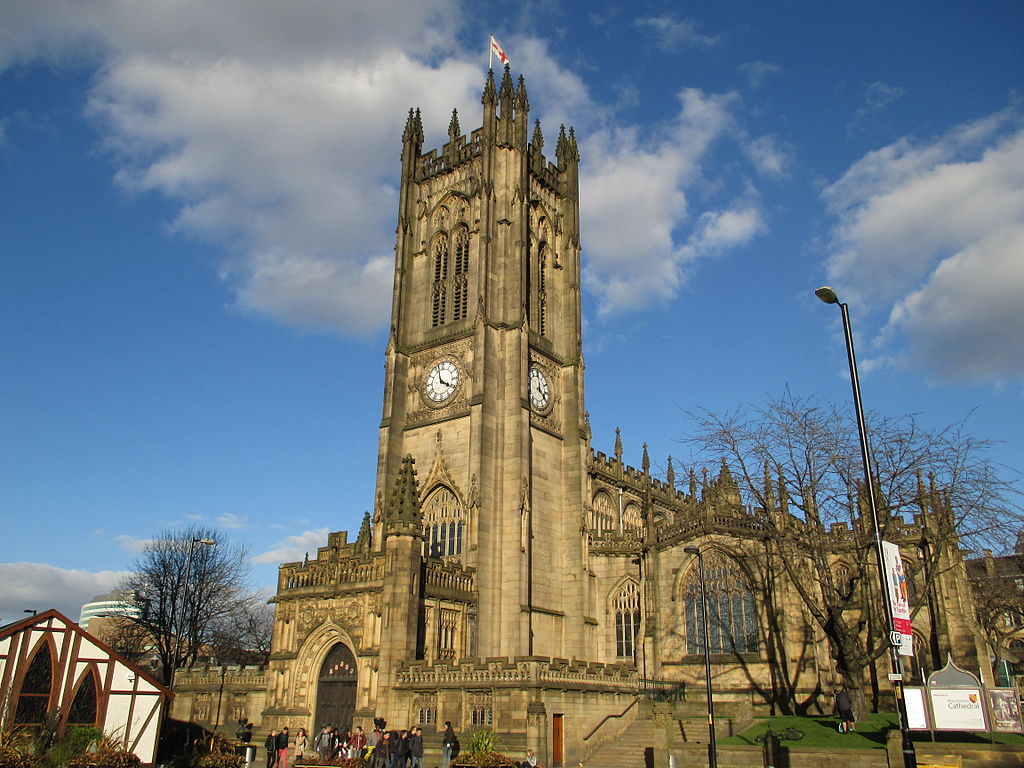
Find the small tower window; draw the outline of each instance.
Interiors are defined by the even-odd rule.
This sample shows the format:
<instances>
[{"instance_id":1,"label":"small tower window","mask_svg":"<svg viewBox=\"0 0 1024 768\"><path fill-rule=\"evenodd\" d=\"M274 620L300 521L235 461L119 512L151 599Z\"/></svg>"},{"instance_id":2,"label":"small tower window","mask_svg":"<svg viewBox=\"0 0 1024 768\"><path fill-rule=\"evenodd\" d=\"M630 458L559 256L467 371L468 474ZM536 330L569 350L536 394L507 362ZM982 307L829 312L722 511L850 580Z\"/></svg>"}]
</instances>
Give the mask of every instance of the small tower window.
<instances>
[{"instance_id":1,"label":"small tower window","mask_svg":"<svg viewBox=\"0 0 1024 768\"><path fill-rule=\"evenodd\" d=\"M429 496L423 507L424 535L424 554L431 557L446 557L462 555L463 524L463 517L460 503L452 491L445 487L440 487Z\"/></svg>"},{"instance_id":2,"label":"small tower window","mask_svg":"<svg viewBox=\"0 0 1024 768\"><path fill-rule=\"evenodd\" d=\"M461 225L456 228L451 237L445 232L438 232L434 239L431 252L432 260L431 327L439 327L449 322L465 319L469 313L470 234L467 226ZM434 221L447 223L447 216L437 216Z\"/></svg>"}]
</instances>

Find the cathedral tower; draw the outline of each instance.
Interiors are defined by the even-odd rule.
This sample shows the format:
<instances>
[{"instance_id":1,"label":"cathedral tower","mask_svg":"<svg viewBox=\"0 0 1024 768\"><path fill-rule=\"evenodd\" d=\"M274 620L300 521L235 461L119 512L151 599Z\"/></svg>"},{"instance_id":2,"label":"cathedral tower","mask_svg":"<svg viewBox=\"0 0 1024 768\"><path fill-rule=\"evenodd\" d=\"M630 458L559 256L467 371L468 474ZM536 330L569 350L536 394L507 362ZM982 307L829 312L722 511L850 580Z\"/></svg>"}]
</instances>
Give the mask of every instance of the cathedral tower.
<instances>
[{"instance_id":1,"label":"cathedral tower","mask_svg":"<svg viewBox=\"0 0 1024 768\"><path fill-rule=\"evenodd\" d=\"M541 125L530 126L527 91L522 76L515 86L507 66L499 87L489 72L483 93L483 126L463 136L457 113L452 114L447 143L439 150L421 151L424 138L419 110L410 112L404 133L391 334L388 344L376 488L374 550L388 551L389 498L408 455L414 460L419 477L424 552L472 572L479 603L453 641L452 656L587 656L582 605L584 571L580 540L589 438L584 410L581 342L578 192L578 152L573 131L559 131L553 164L544 157ZM408 647L403 658L422 658L422 650ZM439 637L440 627L426 628L423 634Z\"/></svg>"}]
</instances>

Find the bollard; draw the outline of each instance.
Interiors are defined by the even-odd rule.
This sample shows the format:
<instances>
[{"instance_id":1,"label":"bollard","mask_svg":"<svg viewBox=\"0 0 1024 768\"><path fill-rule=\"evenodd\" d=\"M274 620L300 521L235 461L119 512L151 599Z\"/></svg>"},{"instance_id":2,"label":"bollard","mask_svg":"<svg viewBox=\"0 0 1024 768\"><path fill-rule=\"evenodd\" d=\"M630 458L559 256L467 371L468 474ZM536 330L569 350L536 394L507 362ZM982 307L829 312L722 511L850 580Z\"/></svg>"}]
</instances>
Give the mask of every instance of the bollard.
<instances>
[{"instance_id":1,"label":"bollard","mask_svg":"<svg viewBox=\"0 0 1024 768\"><path fill-rule=\"evenodd\" d=\"M763 765L767 768L783 768L781 757L781 752L779 739L775 733L769 729L765 735L762 748L763 756Z\"/></svg>"}]
</instances>

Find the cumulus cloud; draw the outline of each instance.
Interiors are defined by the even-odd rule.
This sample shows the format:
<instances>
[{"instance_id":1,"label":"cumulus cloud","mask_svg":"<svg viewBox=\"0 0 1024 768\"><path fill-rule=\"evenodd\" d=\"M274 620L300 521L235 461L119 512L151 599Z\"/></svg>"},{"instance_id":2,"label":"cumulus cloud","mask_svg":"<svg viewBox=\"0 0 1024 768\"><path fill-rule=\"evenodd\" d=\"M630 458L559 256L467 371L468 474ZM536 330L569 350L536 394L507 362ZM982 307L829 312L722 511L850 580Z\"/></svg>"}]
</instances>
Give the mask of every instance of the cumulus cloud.
<instances>
[{"instance_id":1,"label":"cumulus cloud","mask_svg":"<svg viewBox=\"0 0 1024 768\"><path fill-rule=\"evenodd\" d=\"M665 16L660 17L647 17L639 19L634 22L636 26L648 30L654 35L657 45L664 50L672 51L682 47L712 47L718 43L718 38L701 34L693 21Z\"/></svg>"},{"instance_id":2,"label":"cumulus cloud","mask_svg":"<svg viewBox=\"0 0 1024 768\"><path fill-rule=\"evenodd\" d=\"M143 552L147 546L151 545L152 539L145 539L134 537L126 534L122 534L115 537L115 542L123 549L134 554L139 554Z\"/></svg>"},{"instance_id":3,"label":"cumulus cloud","mask_svg":"<svg viewBox=\"0 0 1024 768\"><path fill-rule=\"evenodd\" d=\"M581 187L581 215L587 259L585 277L588 287L599 296L599 311L605 315L636 309L658 299L665 300L675 295L684 281L685 271L696 259L744 244L764 228L758 197L747 188L721 205L693 213L690 191L703 181L701 167L717 140L737 135L733 110L738 99L732 95L706 94L693 88L680 92L680 110L675 119L657 136L642 135L635 127L599 130L585 140Z\"/></svg>"},{"instance_id":4,"label":"cumulus cloud","mask_svg":"<svg viewBox=\"0 0 1024 768\"><path fill-rule=\"evenodd\" d=\"M76 622L83 604L90 601L95 595L106 593L116 588L127 574L123 572L107 571L93 572L82 570L68 570L45 564L26 562L0 563L0 582L5 586L0 593L0 625L25 618L24 610L42 611L55 608Z\"/></svg>"},{"instance_id":5,"label":"cumulus cloud","mask_svg":"<svg viewBox=\"0 0 1024 768\"><path fill-rule=\"evenodd\" d=\"M738 71L747 78L749 85L751 89L759 89L768 77L778 74L781 70L779 66L768 62L760 61L756 61L743 64L738 67Z\"/></svg>"},{"instance_id":6,"label":"cumulus cloud","mask_svg":"<svg viewBox=\"0 0 1024 768\"><path fill-rule=\"evenodd\" d=\"M268 316L291 326L363 335L387 324L392 278L398 155L407 108L421 104L428 148L445 142L451 104L459 108L466 131L476 127L482 81L478 51L462 52L457 43L462 21L458 0L434 0L410 5L402 0L357 3L311 0L298 15L275 0L234 0L198 5L180 0L82 0L76 3L41 0L13 3L0 30L0 67L36 62L84 62L95 72L85 111L103 137L102 148L116 165L116 183L131 194L157 194L177 205L172 230L217 245L224 255L218 269L238 311ZM588 285L597 292L603 312L644 308L646 298L670 297L682 283L684 264L721 248L702 216L718 216L723 225L738 210L752 222L757 199L744 188L692 209L694 186L713 184L698 171L714 143L724 136L736 138L759 175L783 174L787 157L770 136L747 141L734 126L737 97L683 90L680 112L666 124L643 130L618 122L622 104L596 103L578 75L559 60L544 39L522 35L503 39L521 69L530 72L531 117L541 117L551 148L559 123L575 124L584 147L584 211ZM687 21L663 16L638 21L667 45L709 46L716 42Z\"/></svg>"},{"instance_id":7,"label":"cumulus cloud","mask_svg":"<svg viewBox=\"0 0 1024 768\"><path fill-rule=\"evenodd\" d=\"M846 298L863 310L883 313L887 319L874 340L876 353L908 365L919 365L940 378L953 381L1018 380L1024 377L1024 340L1018 330L1024 326L1024 259L1019 258L1024 249L1024 120L1012 109L960 127L927 143L906 138L864 156L822 194L835 220L826 268L829 277Z\"/></svg>"},{"instance_id":8,"label":"cumulus cloud","mask_svg":"<svg viewBox=\"0 0 1024 768\"><path fill-rule=\"evenodd\" d=\"M263 564L278 564L284 562L294 562L302 560L307 553L314 557L318 548L326 545L329 531L327 527L304 531L297 535L289 536L279 542L271 549L256 555L252 558L253 562Z\"/></svg>"}]
</instances>

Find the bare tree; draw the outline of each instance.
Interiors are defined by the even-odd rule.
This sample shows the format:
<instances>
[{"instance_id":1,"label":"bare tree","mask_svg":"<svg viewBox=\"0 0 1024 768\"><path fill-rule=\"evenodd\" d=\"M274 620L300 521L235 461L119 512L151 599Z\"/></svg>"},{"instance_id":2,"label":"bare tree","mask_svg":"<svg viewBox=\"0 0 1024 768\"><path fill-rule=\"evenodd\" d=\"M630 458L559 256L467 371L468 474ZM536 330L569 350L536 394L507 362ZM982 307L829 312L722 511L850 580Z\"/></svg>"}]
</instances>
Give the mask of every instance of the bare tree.
<instances>
[{"instance_id":1,"label":"bare tree","mask_svg":"<svg viewBox=\"0 0 1024 768\"><path fill-rule=\"evenodd\" d=\"M269 661L274 613L274 608L268 601L268 596L262 592L253 594L237 602L229 615L219 622L212 639L216 655L220 663L243 664L265 664Z\"/></svg>"},{"instance_id":2,"label":"bare tree","mask_svg":"<svg viewBox=\"0 0 1024 768\"><path fill-rule=\"evenodd\" d=\"M850 413L820 399L798 397L789 394L723 416L706 411L689 414L697 426L689 441L707 456L721 457L736 480L748 515L754 516L809 615L828 640L836 666L853 695L859 712L865 712L863 694L873 662L888 651L888 636L882 620L881 593L873 551L873 532L868 512L856 429ZM874 463L873 472L883 537L918 548L909 559L918 593L933 594L930 585L950 568L963 568L959 547L975 549L994 541L1012 541L1021 524L1020 510L1008 501L1013 489L987 457L988 442L969 436L960 423L938 431L924 430L913 416L886 418L871 415L869 431ZM928 605L927 599L915 602L917 611ZM915 523L908 543L908 523Z\"/></svg>"},{"instance_id":3,"label":"bare tree","mask_svg":"<svg viewBox=\"0 0 1024 768\"><path fill-rule=\"evenodd\" d=\"M216 639L226 637L226 628L239 613L239 606L255 599L248 591L249 566L245 548L229 542L223 534L213 529L194 526L186 529L165 532L151 542L138 558L132 571L120 587L136 595L139 616L129 617L132 626L114 644L137 648L142 642L140 633L149 639L151 649L159 659L163 680L169 683L174 662L182 666L193 664L202 651L216 645ZM210 546L198 543L203 540L215 542Z\"/></svg>"}]
</instances>

